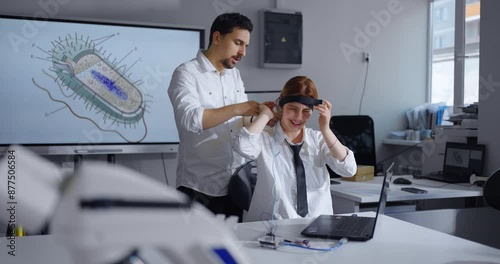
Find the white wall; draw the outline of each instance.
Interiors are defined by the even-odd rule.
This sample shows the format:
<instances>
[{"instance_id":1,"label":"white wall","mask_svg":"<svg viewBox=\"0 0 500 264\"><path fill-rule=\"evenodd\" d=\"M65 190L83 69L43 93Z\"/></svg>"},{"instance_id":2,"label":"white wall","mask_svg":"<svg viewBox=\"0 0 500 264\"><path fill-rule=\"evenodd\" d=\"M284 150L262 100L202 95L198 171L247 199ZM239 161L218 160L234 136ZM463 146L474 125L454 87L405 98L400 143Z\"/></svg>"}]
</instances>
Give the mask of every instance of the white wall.
<instances>
[{"instance_id":1,"label":"white wall","mask_svg":"<svg viewBox=\"0 0 500 264\"><path fill-rule=\"evenodd\" d=\"M500 107L500 93L498 92L500 87L500 66L499 68L500 54L499 50L500 44L500 36L498 33L498 27L500 20L498 13L500 9L500 1L494 0L481 0L481 6L480 59L480 85L479 108L479 132L478 139L479 143L486 144L486 170L484 175L489 175L500 168L500 139L497 132L500 131L499 113Z\"/></svg>"},{"instance_id":2,"label":"white wall","mask_svg":"<svg viewBox=\"0 0 500 264\"><path fill-rule=\"evenodd\" d=\"M303 13L304 29L303 65L300 69L292 70L258 68L258 11L263 8L276 8L275 0L183 0L150 0L144 1L122 0L89 0L85 1L67 0L18 0L16 1L1 1L0 6L3 14L35 15L45 13L51 17L66 18L91 18L162 23L200 27L204 27L207 32L207 45L209 28L214 18L222 11L232 11L244 13L253 21L255 26L247 56L239 65L247 90L280 90L286 81L296 75L308 75L316 82L321 97L333 102L333 115L357 114L362 91L366 64L362 62L362 54L354 54L346 59L340 45L349 45L371 53L371 60L361 114L368 114L374 118L379 161L390 154L380 142L392 130L404 129L405 122L404 111L425 102L426 93L427 19L427 0L318 0L314 1L286 0L281 1L281 8L298 10ZM116 157L117 162L139 170L160 180L164 180L163 164L165 165L170 184L175 181L176 154L164 154L164 163L158 153L149 155L125 155ZM370 35L363 45L356 45L357 30ZM372 13L387 13L396 9L381 25Z\"/></svg>"}]
</instances>

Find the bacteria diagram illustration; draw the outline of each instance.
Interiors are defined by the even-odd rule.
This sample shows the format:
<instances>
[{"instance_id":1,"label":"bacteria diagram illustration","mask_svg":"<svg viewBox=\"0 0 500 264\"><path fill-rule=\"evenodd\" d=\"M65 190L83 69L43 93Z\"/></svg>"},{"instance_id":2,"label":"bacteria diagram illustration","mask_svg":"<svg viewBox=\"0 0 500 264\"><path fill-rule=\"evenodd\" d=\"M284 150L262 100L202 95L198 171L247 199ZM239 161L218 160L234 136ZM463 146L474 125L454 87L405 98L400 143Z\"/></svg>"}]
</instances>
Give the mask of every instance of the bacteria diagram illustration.
<instances>
[{"instance_id":1,"label":"bacteria diagram illustration","mask_svg":"<svg viewBox=\"0 0 500 264\"><path fill-rule=\"evenodd\" d=\"M46 49L34 44L33 46L44 53L46 57L39 56L35 58L50 62L49 69L42 69L43 75L51 79L45 80L32 80L36 87L46 92L51 100L63 105L62 109L67 108L74 117L92 122L98 130L104 133L115 133L127 142L140 142L147 136L147 128L145 116L148 112L148 104L152 102L152 97L145 94L140 88L141 80L132 81L132 68L140 59L128 64L124 63L130 55L137 51L135 47L121 59L112 58L112 53L108 53L104 49L103 43L112 38L119 37L119 33L95 39L76 34L67 35L52 41L51 48Z\"/></svg>"}]
</instances>

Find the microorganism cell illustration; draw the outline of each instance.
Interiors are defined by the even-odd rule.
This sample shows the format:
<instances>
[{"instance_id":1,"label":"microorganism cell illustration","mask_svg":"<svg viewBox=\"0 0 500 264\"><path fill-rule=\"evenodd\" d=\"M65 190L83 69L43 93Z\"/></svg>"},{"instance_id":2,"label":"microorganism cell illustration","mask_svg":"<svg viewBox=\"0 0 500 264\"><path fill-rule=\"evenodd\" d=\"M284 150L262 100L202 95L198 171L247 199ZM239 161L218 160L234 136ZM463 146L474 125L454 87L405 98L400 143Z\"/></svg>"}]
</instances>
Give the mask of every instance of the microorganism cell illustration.
<instances>
[{"instance_id":1,"label":"microorganism cell illustration","mask_svg":"<svg viewBox=\"0 0 500 264\"><path fill-rule=\"evenodd\" d=\"M46 50L36 47L50 56L45 58L38 58L52 62L48 70L42 70L45 76L53 80L52 85L46 83L42 84L33 78L33 83L39 88L47 92L51 100L64 104L76 118L85 119L93 123L96 127L104 132L116 133L127 142L141 142L147 134L145 115L148 105L152 98L143 93L140 88L142 81L131 81L132 67L139 59L129 65L123 63L127 57L137 49L133 49L120 59L113 58L111 53L106 54L103 45L105 41L117 36L117 34L95 39L76 34L65 36L52 41L52 47Z\"/></svg>"}]
</instances>

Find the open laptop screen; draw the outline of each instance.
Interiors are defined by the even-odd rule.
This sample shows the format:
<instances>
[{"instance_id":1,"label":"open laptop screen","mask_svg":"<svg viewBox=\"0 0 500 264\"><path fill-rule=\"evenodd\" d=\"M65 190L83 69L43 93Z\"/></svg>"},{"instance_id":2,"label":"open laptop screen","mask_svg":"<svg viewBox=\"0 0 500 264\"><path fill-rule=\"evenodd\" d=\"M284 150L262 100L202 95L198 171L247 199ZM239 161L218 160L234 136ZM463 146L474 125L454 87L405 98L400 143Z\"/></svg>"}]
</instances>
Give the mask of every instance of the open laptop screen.
<instances>
[{"instance_id":1,"label":"open laptop screen","mask_svg":"<svg viewBox=\"0 0 500 264\"><path fill-rule=\"evenodd\" d=\"M447 174L451 174L463 176L464 175L470 176L471 174L475 174L479 176L483 174L483 168L485 152L485 145L475 144L467 144L463 143L447 142L446 145L445 155L443 167L443 172Z\"/></svg>"},{"instance_id":2,"label":"open laptop screen","mask_svg":"<svg viewBox=\"0 0 500 264\"><path fill-rule=\"evenodd\" d=\"M393 174L393 170L394 162L392 162L392 163L387 170L386 170L382 188L379 201L379 205L378 209L377 214L384 214L387 200L388 193L390 189L390 185Z\"/></svg>"}]
</instances>

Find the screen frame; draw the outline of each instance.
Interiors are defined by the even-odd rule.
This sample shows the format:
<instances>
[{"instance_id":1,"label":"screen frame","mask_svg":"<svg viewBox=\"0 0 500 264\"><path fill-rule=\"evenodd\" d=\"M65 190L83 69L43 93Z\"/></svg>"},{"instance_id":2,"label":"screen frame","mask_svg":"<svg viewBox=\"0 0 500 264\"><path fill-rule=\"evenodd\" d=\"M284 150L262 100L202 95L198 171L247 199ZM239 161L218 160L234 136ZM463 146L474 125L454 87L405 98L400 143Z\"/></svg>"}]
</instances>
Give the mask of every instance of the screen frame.
<instances>
[{"instance_id":1,"label":"screen frame","mask_svg":"<svg viewBox=\"0 0 500 264\"><path fill-rule=\"evenodd\" d=\"M18 144L27 148L40 155L67 155L126 154L155 153L177 153L179 141L175 142L158 142L136 143L90 143L56 144ZM190 31L198 32L200 37L199 49L205 49L205 28L198 27L142 22L114 20L92 19L76 19L54 18L44 18L28 16L0 14L0 18L5 19L48 22L53 22L94 25L113 26L160 29ZM0 155L3 155L9 148L10 144L0 144ZM194 53L193 58L197 55Z\"/></svg>"},{"instance_id":2,"label":"screen frame","mask_svg":"<svg viewBox=\"0 0 500 264\"><path fill-rule=\"evenodd\" d=\"M486 145L482 144L474 144L454 142L446 142L445 149L443 164L443 172L445 172L454 175L460 175L469 176L475 174L478 176L482 176L484 168L485 159ZM447 160L449 153L452 149L457 150L469 151L467 167L455 166L447 163ZM472 151L480 152L481 157L479 163L471 164L471 160L477 160L470 157Z\"/></svg>"}]
</instances>

